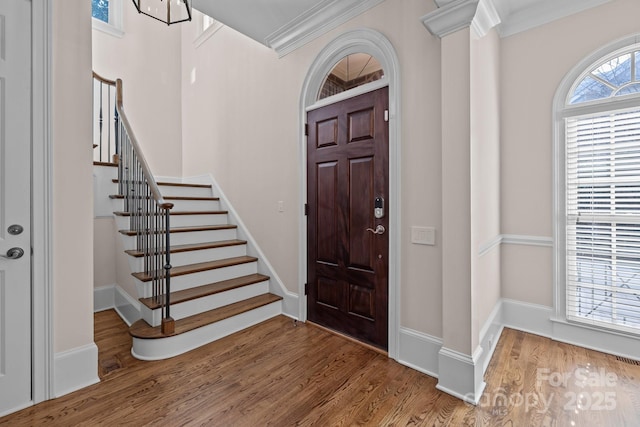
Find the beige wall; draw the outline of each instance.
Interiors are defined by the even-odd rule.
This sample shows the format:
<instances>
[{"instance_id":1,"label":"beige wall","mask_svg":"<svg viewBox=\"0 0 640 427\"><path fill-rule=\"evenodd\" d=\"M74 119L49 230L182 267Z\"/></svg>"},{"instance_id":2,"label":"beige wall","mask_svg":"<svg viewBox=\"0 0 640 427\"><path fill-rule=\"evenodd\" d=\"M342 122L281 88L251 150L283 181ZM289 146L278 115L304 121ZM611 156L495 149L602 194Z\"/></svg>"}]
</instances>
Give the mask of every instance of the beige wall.
<instances>
[{"instance_id":1,"label":"beige wall","mask_svg":"<svg viewBox=\"0 0 640 427\"><path fill-rule=\"evenodd\" d=\"M402 85L401 161L402 197L401 294L402 325L440 337L442 329L441 294L442 290L441 253L440 243L433 247L410 244L410 225L434 226L441 232L440 55L439 42L426 31L418 18L434 8L433 3L415 0L389 0L281 59L272 51L228 28L223 28L197 48L193 42L196 36L195 23L183 25L183 170L185 175L213 174L289 290L298 293L298 258L306 249L298 247L299 211L304 201L300 200L300 150L299 127L302 84L313 60L327 43L348 29L367 27L380 31L391 41L399 56ZM277 212L277 201L284 201L284 213Z\"/></svg>"},{"instance_id":2,"label":"beige wall","mask_svg":"<svg viewBox=\"0 0 640 427\"><path fill-rule=\"evenodd\" d=\"M57 353L83 346L93 342L93 259L92 255L93 239L93 201L91 126L92 89L91 72L91 3L83 0L68 0L63 2L56 2L53 10L52 49L53 53L52 68L53 198L53 239L52 246L53 268L53 349Z\"/></svg>"},{"instance_id":3,"label":"beige wall","mask_svg":"<svg viewBox=\"0 0 640 427\"><path fill-rule=\"evenodd\" d=\"M501 156L501 225L503 234L510 234L549 237L553 234L553 217L552 101L562 78L581 60L597 49L625 36L639 33L640 3L634 0L617 0L601 6L507 38L502 40L501 131L502 135ZM553 305L552 292L552 248L502 245L502 297L549 306Z\"/></svg>"},{"instance_id":4,"label":"beige wall","mask_svg":"<svg viewBox=\"0 0 640 427\"><path fill-rule=\"evenodd\" d=\"M143 15L138 14L129 0L123 2L123 16L124 34L121 38L93 29L93 70L104 77L114 80L120 77L123 81L123 96L125 110L141 147L153 174L164 176L182 176L181 145L181 85L180 46L181 32L180 25L168 26Z\"/></svg>"},{"instance_id":5,"label":"beige wall","mask_svg":"<svg viewBox=\"0 0 640 427\"><path fill-rule=\"evenodd\" d=\"M93 283L95 288L113 285L117 283L116 274L116 241L115 237L117 237L113 218L106 217L94 218L93 227L94 250L93 255L94 262Z\"/></svg>"}]
</instances>

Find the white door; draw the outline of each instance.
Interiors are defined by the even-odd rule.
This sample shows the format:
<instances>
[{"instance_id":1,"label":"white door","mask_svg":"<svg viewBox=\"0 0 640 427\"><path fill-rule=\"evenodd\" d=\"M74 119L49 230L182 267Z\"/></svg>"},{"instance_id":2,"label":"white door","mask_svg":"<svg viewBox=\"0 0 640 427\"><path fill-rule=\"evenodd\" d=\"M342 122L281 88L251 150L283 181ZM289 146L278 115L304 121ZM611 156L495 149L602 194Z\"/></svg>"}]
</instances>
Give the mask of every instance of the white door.
<instances>
[{"instance_id":1,"label":"white door","mask_svg":"<svg viewBox=\"0 0 640 427\"><path fill-rule=\"evenodd\" d=\"M31 401L31 255L30 235L31 221L30 209L31 187L30 179L31 109L31 0L0 0L0 416L29 405Z\"/></svg>"}]
</instances>

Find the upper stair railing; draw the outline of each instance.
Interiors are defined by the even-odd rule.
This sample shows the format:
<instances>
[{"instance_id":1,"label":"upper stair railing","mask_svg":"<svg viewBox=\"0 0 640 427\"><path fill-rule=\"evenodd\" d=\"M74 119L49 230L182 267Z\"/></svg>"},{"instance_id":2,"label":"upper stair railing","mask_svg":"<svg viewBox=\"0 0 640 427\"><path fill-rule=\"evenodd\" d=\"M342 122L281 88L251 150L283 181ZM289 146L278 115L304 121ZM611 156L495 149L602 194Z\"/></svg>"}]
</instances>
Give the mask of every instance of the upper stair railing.
<instances>
[{"instance_id":1,"label":"upper stair railing","mask_svg":"<svg viewBox=\"0 0 640 427\"><path fill-rule=\"evenodd\" d=\"M94 119L93 126L93 135L94 161L104 163L116 162L119 151L118 135L116 131L119 125L119 118L115 103L116 95L116 82L105 78L93 72L94 83L93 88Z\"/></svg>"},{"instance_id":2,"label":"upper stair railing","mask_svg":"<svg viewBox=\"0 0 640 427\"><path fill-rule=\"evenodd\" d=\"M144 273L151 278L152 296L162 307L163 318L162 323L162 331L166 336L175 332L175 323L170 314L170 236L170 211L174 205L164 199L145 159L123 107L122 80L118 78L114 83L115 104L114 151L111 156L118 165L118 178L119 194L124 197L124 213L129 216L131 231L135 232L136 242L136 250L142 254L144 261ZM94 73L94 78L104 85L111 85L111 81L102 78ZM104 117L96 111L97 120L101 121Z\"/></svg>"}]
</instances>

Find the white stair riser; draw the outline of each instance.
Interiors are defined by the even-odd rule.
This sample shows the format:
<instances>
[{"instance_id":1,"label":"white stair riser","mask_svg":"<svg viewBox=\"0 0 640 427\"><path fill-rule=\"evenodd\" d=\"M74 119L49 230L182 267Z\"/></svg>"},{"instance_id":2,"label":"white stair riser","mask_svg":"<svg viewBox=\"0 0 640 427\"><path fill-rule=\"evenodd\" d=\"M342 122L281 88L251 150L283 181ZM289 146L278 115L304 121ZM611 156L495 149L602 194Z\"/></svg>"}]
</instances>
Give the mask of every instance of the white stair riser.
<instances>
[{"instance_id":1,"label":"white stair riser","mask_svg":"<svg viewBox=\"0 0 640 427\"><path fill-rule=\"evenodd\" d=\"M172 319L177 320L201 313L241 301L253 297L268 293L269 284L266 280L265 282L258 283L203 297L178 304L172 304L170 312ZM142 318L152 326L160 326L162 317L162 309L158 309L152 310L144 305L141 305Z\"/></svg>"},{"instance_id":2,"label":"white stair riser","mask_svg":"<svg viewBox=\"0 0 640 427\"><path fill-rule=\"evenodd\" d=\"M199 215L171 215L170 219L170 223L171 227L196 226L215 225L219 225L228 224L228 218L227 214L219 214L205 215L201 214Z\"/></svg>"},{"instance_id":3,"label":"white stair riser","mask_svg":"<svg viewBox=\"0 0 640 427\"><path fill-rule=\"evenodd\" d=\"M227 214L213 214L211 215L171 215L170 222L171 227L203 226L210 225L221 225L229 223ZM130 222L131 218L127 216L120 216L116 215L115 217L117 226L119 230L126 229L130 229Z\"/></svg>"},{"instance_id":4,"label":"white stair riser","mask_svg":"<svg viewBox=\"0 0 640 427\"><path fill-rule=\"evenodd\" d=\"M170 245L176 245L202 243L213 242L236 239L237 234L235 228L230 229L214 230L174 233L171 233L170 240ZM136 241L136 237L122 235L124 248L126 250L131 250L135 249Z\"/></svg>"},{"instance_id":5,"label":"white stair riser","mask_svg":"<svg viewBox=\"0 0 640 427\"><path fill-rule=\"evenodd\" d=\"M175 206L171 210L180 211L212 211L221 210L219 201L215 200L167 200ZM124 211L124 199L111 199L114 212L119 211Z\"/></svg>"},{"instance_id":6,"label":"white stair riser","mask_svg":"<svg viewBox=\"0 0 640 427\"><path fill-rule=\"evenodd\" d=\"M252 262L243 264L226 267L178 276L171 278L171 291L174 292L208 284L214 283L239 277L257 273L257 262ZM134 279L138 291L139 297L143 298L152 296L152 282L144 282Z\"/></svg>"},{"instance_id":7,"label":"white stair riser","mask_svg":"<svg viewBox=\"0 0 640 427\"><path fill-rule=\"evenodd\" d=\"M282 306L281 301L272 303L224 320L181 334L161 339L143 339L133 338L132 356L142 360L159 360L169 358L186 352L267 320L282 313Z\"/></svg>"},{"instance_id":8,"label":"white stair riser","mask_svg":"<svg viewBox=\"0 0 640 427\"><path fill-rule=\"evenodd\" d=\"M171 254L171 265L175 267L185 265L229 258L246 255L246 245L235 245L233 246L227 246L219 248L204 249L195 251L180 252ZM129 257L131 272L142 272L144 268L144 261L142 257Z\"/></svg>"},{"instance_id":9,"label":"white stair riser","mask_svg":"<svg viewBox=\"0 0 640 427\"><path fill-rule=\"evenodd\" d=\"M180 211L203 211L220 210L220 202L216 200L166 200L174 205L173 210Z\"/></svg>"},{"instance_id":10,"label":"white stair riser","mask_svg":"<svg viewBox=\"0 0 640 427\"><path fill-rule=\"evenodd\" d=\"M212 197L212 188L191 187L173 186L159 185L160 193L165 197L177 196L184 197Z\"/></svg>"}]
</instances>

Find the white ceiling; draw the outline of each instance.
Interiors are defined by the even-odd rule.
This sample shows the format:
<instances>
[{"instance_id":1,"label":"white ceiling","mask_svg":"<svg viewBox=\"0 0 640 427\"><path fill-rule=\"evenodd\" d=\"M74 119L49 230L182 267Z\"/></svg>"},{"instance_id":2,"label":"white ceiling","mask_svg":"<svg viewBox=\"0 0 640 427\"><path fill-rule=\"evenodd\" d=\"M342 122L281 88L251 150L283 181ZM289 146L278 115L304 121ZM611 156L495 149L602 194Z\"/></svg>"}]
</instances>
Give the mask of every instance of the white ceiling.
<instances>
[{"instance_id":1,"label":"white ceiling","mask_svg":"<svg viewBox=\"0 0 640 427\"><path fill-rule=\"evenodd\" d=\"M192 6L222 23L277 51L281 56L351 18L385 0L193 0ZM613 0L480 0L493 5L501 21L497 29L503 37L517 33ZM440 6L454 1L461 2L466 0L434 0Z\"/></svg>"}]
</instances>

